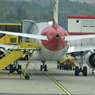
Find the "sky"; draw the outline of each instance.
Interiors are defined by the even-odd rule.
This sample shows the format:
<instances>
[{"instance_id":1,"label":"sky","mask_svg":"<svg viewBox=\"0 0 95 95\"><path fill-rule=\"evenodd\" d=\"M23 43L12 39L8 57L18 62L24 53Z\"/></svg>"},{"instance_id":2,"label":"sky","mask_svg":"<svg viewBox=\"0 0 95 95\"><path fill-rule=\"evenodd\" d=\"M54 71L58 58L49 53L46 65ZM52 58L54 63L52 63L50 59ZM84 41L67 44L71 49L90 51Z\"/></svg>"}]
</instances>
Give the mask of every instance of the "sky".
<instances>
[{"instance_id":1,"label":"sky","mask_svg":"<svg viewBox=\"0 0 95 95\"><path fill-rule=\"evenodd\" d=\"M95 2L95 0L68 0L71 1L78 1L82 2L91 3Z\"/></svg>"}]
</instances>

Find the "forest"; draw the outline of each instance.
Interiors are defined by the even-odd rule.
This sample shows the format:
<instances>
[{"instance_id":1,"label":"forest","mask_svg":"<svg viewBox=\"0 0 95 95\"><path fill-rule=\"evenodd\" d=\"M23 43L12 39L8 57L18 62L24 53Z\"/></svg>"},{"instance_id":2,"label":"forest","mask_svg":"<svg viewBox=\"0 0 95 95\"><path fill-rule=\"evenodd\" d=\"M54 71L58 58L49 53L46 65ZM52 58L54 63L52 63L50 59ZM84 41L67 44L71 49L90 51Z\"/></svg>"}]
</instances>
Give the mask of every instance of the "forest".
<instances>
[{"instance_id":1,"label":"forest","mask_svg":"<svg viewBox=\"0 0 95 95\"><path fill-rule=\"evenodd\" d=\"M26 1L21 1L21 2L18 0L14 1L16 0L11 1L9 0L0 0L0 21L3 22L21 22L21 20L25 20L26 19L31 20L29 19L36 21L36 22L47 21L51 21L53 17L53 11L54 5L53 0L50 0L50 4L46 5L47 6L43 6L40 4L35 2L31 2L34 0L30 0L30 2ZM67 15L95 15L95 3L91 4L85 3L81 3L77 1L73 2L72 2L68 0L59 0L59 20L62 21L64 20L65 22L67 19Z\"/></svg>"}]
</instances>

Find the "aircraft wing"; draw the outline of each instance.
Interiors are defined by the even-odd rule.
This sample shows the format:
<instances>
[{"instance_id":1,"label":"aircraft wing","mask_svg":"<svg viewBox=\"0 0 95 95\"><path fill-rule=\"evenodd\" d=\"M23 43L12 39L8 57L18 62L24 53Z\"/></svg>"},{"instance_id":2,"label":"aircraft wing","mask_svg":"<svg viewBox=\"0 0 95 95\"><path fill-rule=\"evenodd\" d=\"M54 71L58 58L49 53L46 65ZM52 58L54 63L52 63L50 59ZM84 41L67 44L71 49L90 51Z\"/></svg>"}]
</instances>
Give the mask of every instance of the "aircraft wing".
<instances>
[{"instance_id":1,"label":"aircraft wing","mask_svg":"<svg viewBox=\"0 0 95 95\"><path fill-rule=\"evenodd\" d=\"M48 40L47 36L37 35L32 34L20 33L11 32L5 31L0 31L0 33L4 34L8 34L12 35L25 37L38 39L47 40Z\"/></svg>"},{"instance_id":2,"label":"aircraft wing","mask_svg":"<svg viewBox=\"0 0 95 95\"><path fill-rule=\"evenodd\" d=\"M79 46L75 47L70 47L68 50L67 54L76 54L76 55L81 52L87 53L89 51L93 51L95 48L95 46Z\"/></svg>"},{"instance_id":3,"label":"aircraft wing","mask_svg":"<svg viewBox=\"0 0 95 95\"><path fill-rule=\"evenodd\" d=\"M65 36L65 39L66 41L77 40L89 38L95 38L95 35L91 34L93 35L85 35L73 36Z\"/></svg>"}]
</instances>

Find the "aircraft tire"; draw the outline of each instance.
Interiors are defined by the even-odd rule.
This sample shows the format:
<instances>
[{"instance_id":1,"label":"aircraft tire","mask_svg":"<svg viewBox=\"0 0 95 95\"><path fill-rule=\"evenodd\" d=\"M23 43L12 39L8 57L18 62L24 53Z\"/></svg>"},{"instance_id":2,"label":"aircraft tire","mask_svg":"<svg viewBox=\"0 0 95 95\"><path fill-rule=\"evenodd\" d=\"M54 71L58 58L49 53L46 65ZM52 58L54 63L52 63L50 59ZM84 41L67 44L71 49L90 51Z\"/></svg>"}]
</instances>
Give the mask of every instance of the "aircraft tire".
<instances>
[{"instance_id":1,"label":"aircraft tire","mask_svg":"<svg viewBox=\"0 0 95 95\"><path fill-rule=\"evenodd\" d=\"M13 65L10 65L10 73L13 73L14 72Z\"/></svg>"},{"instance_id":2,"label":"aircraft tire","mask_svg":"<svg viewBox=\"0 0 95 95\"><path fill-rule=\"evenodd\" d=\"M44 71L47 71L47 65L45 65Z\"/></svg>"},{"instance_id":3,"label":"aircraft tire","mask_svg":"<svg viewBox=\"0 0 95 95\"><path fill-rule=\"evenodd\" d=\"M43 68L41 64L40 69L40 71L42 71L42 67Z\"/></svg>"},{"instance_id":4,"label":"aircraft tire","mask_svg":"<svg viewBox=\"0 0 95 95\"><path fill-rule=\"evenodd\" d=\"M85 65L83 68L83 76L87 76L87 67Z\"/></svg>"},{"instance_id":5,"label":"aircraft tire","mask_svg":"<svg viewBox=\"0 0 95 95\"><path fill-rule=\"evenodd\" d=\"M79 76L79 67L77 65L75 68L75 76Z\"/></svg>"},{"instance_id":6,"label":"aircraft tire","mask_svg":"<svg viewBox=\"0 0 95 95\"><path fill-rule=\"evenodd\" d=\"M18 69L22 69L21 65L18 65Z\"/></svg>"}]
</instances>

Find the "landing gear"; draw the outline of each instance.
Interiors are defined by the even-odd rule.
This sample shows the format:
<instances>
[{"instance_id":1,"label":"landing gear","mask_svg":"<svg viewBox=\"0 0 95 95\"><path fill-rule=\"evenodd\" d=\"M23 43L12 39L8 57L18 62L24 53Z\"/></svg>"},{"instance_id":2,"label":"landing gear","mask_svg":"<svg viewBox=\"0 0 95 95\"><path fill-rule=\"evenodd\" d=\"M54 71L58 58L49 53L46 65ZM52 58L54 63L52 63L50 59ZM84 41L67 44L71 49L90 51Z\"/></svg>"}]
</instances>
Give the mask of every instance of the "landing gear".
<instances>
[{"instance_id":1,"label":"landing gear","mask_svg":"<svg viewBox=\"0 0 95 95\"><path fill-rule=\"evenodd\" d=\"M17 65L19 66L17 68L16 66L11 64L10 66L9 73L14 73L14 71L17 71L18 74L21 74L22 73L22 69L21 65Z\"/></svg>"},{"instance_id":2,"label":"landing gear","mask_svg":"<svg viewBox=\"0 0 95 95\"><path fill-rule=\"evenodd\" d=\"M75 67L75 76L79 76L79 73L82 72L83 74L83 76L87 76L87 67L86 66L83 67L83 56L84 53L82 52L79 53L80 57L80 63L76 57L76 55L72 54L72 56L77 60L78 64L79 62L80 70L78 66ZM83 68L83 69L82 70L82 66Z\"/></svg>"},{"instance_id":3,"label":"landing gear","mask_svg":"<svg viewBox=\"0 0 95 95\"><path fill-rule=\"evenodd\" d=\"M83 67L83 76L87 76L87 67Z\"/></svg>"},{"instance_id":4,"label":"landing gear","mask_svg":"<svg viewBox=\"0 0 95 95\"><path fill-rule=\"evenodd\" d=\"M40 69L41 72L43 68L43 67L41 64Z\"/></svg>"},{"instance_id":5,"label":"landing gear","mask_svg":"<svg viewBox=\"0 0 95 95\"><path fill-rule=\"evenodd\" d=\"M78 76L79 74L79 67L77 65L75 68L75 76Z\"/></svg>"},{"instance_id":6,"label":"landing gear","mask_svg":"<svg viewBox=\"0 0 95 95\"><path fill-rule=\"evenodd\" d=\"M43 65L40 66L40 70L41 72L44 67L44 71L49 71L47 69L47 65L45 65L45 61L42 61Z\"/></svg>"},{"instance_id":7,"label":"landing gear","mask_svg":"<svg viewBox=\"0 0 95 95\"><path fill-rule=\"evenodd\" d=\"M81 68L80 71L78 66L76 66L75 71L75 76L79 76L79 73L82 72L83 74L83 76L87 76L87 67L85 66L83 67L83 71Z\"/></svg>"}]
</instances>

